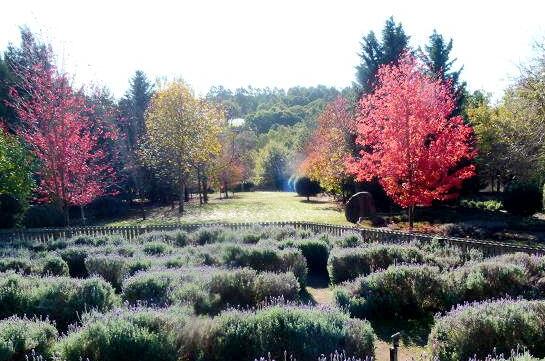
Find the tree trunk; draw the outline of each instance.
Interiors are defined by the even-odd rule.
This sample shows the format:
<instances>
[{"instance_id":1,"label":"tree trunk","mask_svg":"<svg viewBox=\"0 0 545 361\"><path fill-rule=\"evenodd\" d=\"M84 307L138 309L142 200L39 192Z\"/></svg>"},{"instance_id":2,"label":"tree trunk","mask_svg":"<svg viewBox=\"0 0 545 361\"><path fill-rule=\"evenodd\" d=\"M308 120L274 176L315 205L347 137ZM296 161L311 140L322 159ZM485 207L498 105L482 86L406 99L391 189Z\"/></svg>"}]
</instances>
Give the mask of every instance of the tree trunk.
<instances>
[{"instance_id":1,"label":"tree trunk","mask_svg":"<svg viewBox=\"0 0 545 361\"><path fill-rule=\"evenodd\" d=\"M81 219L83 225L86 225L86 219L85 215L84 206L82 205L80 205L80 209Z\"/></svg>"},{"instance_id":2,"label":"tree trunk","mask_svg":"<svg viewBox=\"0 0 545 361\"><path fill-rule=\"evenodd\" d=\"M227 199L229 198L228 191L227 183L225 182L224 182L225 198Z\"/></svg>"},{"instance_id":3,"label":"tree trunk","mask_svg":"<svg viewBox=\"0 0 545 361\"><path fill-rule=\"evenodd\" d=\"M65 204L64 203L63 210L65 221L65 225L66 227L70 227L69 207L69 206Z\"/></svg>"},{"instance_id":4,"label":"tree trunk","mask_svg":"<svg viewBox=\"0 0 545 361\"><path fill-rule=\"evenodd\" d=\"M179 200L179 207L178 212L181 216L183 214L184 210L185 192L185 181L183 180L181 181L180 181Z\"/></svg>"},{"instance_id":5,"label":"tree trunk","mask_svg":"<svg viewBox=\"0 0 545 361\"><path fill-rule=\"evenodd\" d=\"M207 194L208 186L206 176L205 177L204 173L203 171L203 176L202 180L203 186L203 201L204 203L208 203L208 192Z\"/></svg>"},{"instance_id":6,"label":"tree trunk","mask_svg":"<svg viewBox=\"0 0 545 361\"><path fill-rule=\"evenodd\" d=\"M414 205L410 205L408 210L409 216L409 228L412 232L413 229L414 221Z\"/></svg>"}]
</instances>

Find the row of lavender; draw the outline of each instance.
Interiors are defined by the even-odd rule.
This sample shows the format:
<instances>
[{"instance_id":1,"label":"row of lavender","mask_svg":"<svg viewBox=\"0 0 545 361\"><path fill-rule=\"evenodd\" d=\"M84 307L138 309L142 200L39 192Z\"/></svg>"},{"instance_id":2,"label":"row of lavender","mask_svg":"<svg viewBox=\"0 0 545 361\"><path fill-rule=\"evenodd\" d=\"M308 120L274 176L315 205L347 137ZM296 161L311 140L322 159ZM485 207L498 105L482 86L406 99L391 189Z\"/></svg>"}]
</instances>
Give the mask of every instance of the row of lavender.
<instances>
[{"instance_id":1,"label":"row of lavender","mask_svg":"<svg viewBox=\"0 0 545 361\"><path fill-rule=\"evenodd\" d=\"M19 360L33 351L47 359L76 360L88 358L92 360L248 360L271 353L272 357L281 359L285 350L301 360L311 360L340 348L360 358L373 357L375 336L372 326L386 319L396 320L423 317L455 309L437 318L429 342L430 356L444 360L464 360L475 355L483 358L494 349L506 352L522 344L534 355L543 356L545 314L542 299L545 293L545 262L538 256L519 254L488 258L479 250L455 247L440 241L385 244L363 238L360 233L343 232L341 236L319 233L319 228L255 227L239 228L203 227L189 231L176 230L145 233L130 242L118 235L100 236L80 236L48 242L26 243L2 247L0 265L0 360ZM335 288L336 307L318 308L309 305L305 287L308 274L327 274ZM523 297L534 301L489 301L506 297ZM489 337L473 341L478 332L485 332ZM468 302L485 302L468 306Z\"/></svg>"}]
</instances>

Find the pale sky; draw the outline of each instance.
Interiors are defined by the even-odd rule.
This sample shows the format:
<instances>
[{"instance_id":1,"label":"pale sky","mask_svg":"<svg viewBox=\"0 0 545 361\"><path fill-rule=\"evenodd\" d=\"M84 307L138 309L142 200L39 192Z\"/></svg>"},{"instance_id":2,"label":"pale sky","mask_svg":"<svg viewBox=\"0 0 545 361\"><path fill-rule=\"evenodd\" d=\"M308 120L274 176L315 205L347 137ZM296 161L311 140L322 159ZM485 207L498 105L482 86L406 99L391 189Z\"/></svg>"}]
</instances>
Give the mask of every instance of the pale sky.
<instances>
[{"instance_id":1,"label":"pale sky","mask_svg":"<svg viewBox=\"0 0 545 361\"><path fill-rule=\"evenodd\" d=\"M19 0L8 1L0 6L0 49L4 49L9 42L19 43L19 26L25 24L52 44L62 68L75 76L76 82L106 85L118 98L125 92L129 78L136 69L143 69L152 80L158 77L182 77L201 95L211 86L220 84L232 89L243 86L288 88L297 85L308 86L322 84L341 88L350 85L354 79L361 37L372 29L379 33L387 17L392 15L404 25L414 47L424 44L434 28L447 37L454 39L454 55L464 67L463 76L471 89L484 89L499 97L512 76L517 74L517 65L532 56L532 44L545 38L545 1L534 0L498 1L409 1L405 0L393 1L252 0L148 1L71 1Z\"/></svg>"}]
</instances>

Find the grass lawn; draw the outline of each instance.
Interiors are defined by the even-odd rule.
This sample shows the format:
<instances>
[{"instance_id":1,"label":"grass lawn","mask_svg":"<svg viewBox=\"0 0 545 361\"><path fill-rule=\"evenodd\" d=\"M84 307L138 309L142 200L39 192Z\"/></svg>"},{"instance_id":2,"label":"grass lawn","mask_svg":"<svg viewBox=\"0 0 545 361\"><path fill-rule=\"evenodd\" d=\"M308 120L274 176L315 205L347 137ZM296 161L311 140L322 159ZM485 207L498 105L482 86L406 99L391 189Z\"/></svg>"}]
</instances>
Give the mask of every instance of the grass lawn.
<instances>
[{"instance_id":1,"label":"grass lawn","mask_svg":"<svg viewBox=\"0 0 545 361\"><path fill-rule=\"evenodd\" d=\"M298 197L296 193L286 192L241 192L228 199L219 199L219 194L211 194L208 204L200 206L197 198L186 204L187 208L183 216L179 217L177 210L167 206L154 207L146 209L146 220L144 221L137 212L124 218L104 223L109 226L154 224L159 223L173 223L177 222L186 223L217 222L255 222L278 221L303 221L338 224L349 224L346 220L341 207L331 199L327 197L313 197L308 203L304 197Z\"/></svg>"}]
</instances>

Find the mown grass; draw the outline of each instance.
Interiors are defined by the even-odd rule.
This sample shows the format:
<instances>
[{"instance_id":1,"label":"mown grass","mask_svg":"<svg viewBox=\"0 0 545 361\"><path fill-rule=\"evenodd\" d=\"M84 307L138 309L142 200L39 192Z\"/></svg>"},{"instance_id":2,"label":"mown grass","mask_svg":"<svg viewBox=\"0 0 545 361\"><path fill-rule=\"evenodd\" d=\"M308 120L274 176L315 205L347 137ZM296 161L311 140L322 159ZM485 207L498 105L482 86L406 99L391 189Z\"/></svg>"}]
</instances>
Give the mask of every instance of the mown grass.
<instances>
[{"instance_id":1,"label":"mown grass","mask_svg":"<svg viewBox=\"0 0 545 361\"><path fill-rule=\"evenodd\" d=\"M304 197L298 197L295 193L287 192L241 192L228 199L219 199L218 194L211 194L209 203L202 206L198 204L198 199L194 199L186 205L186 212L180 217L176 209L169 206L153 207L146 210L147 216L145 221L141 219L140 214L136 213L126 218L105 222L107 226L140 225L162 223L189 223L222 222L231 223L242 222L304 221L337 224L349 224L346 220L341 207L328 197L313 198L308 203Z\"/></svg>"}]
</instances>

